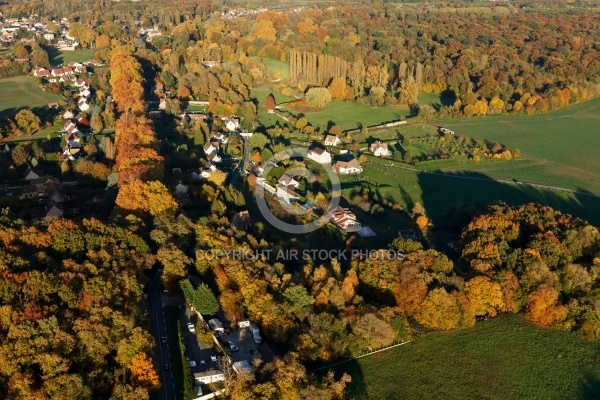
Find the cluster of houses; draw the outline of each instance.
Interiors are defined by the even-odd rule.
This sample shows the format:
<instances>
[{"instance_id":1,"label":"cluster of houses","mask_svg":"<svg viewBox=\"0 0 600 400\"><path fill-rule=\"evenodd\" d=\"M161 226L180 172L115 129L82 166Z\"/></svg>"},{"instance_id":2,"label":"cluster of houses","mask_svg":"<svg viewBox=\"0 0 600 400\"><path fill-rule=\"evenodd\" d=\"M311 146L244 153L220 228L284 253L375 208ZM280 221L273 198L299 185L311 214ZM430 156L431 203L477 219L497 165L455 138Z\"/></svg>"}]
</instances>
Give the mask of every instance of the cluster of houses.
<instances>
[{"instance_id":1,"label":"cluster of houses","mask_svg":"<svg viewBox=\"0 0 600 400\"><path fill-rule=\"evenodd\" d=\"M7 196L11 196L22 200L31 199L37 199L40 204L33 212L34 219L42 219L52 217L62 217L64 214L63 204L68 198L63 192L61 182L57 179L38 170L28 167L18 184L14 185L7 183L0 185L0 192Z\"/></svg>"},{"instance_id":2,"label":"cluster of houses","mask_svg":"<svg viewBox=\"0 0 600 400\"><path fill-rule=\"evenodd\" d=\"M358 160L347 150L341 150L332 163L332 154L322 147L318 146L314 146L308 150L306 157L320 164L331 164L332 170L339 174L348 174L353 175L361 173L363 169ZM371 144L369 149L374 156L381 157L386 157L392 155L387 144L378 140ZM324 145L330 147L336 147L341 144L341 140L336 135L327 135L324 141Z\"/></svg>"},{"instance_id":3,"label":"cluster of houses","mask_svg":"<svg viewBox=\"0 0 600 400\"><path fill-rule=\"evenodd\" d=\"M63 115L64 122L62 132L64 132L63 137L66 143L61 156L61 160L67 160L74 161L79 154L80 149L79 148L81 137L84 136L81 130L88 130L90 126L90 122L87 114L77 114L72 110L67 110Z\"/></svg>"},{"instance_id":4,"label":"cluster of houses","mask_svg":"<svg viewBox=\"0 0 600 400\"><path fill-rule=\"evenodd\" d=\"M13 42L17 37L20 30L34 32L37 37L43 37L46 41L51 42L57 41L56 46L59 50L66 51L74 51L79 45L75 38L69 34L69 20L65 18L51 21L60 29L56 32L47 29L47 24L38 21L38 15L31 15L28 17L23 17L20 19L7 19L0 23L0 45L6 46Z\"/></svg>"},{"instance_id":5,"label":"cluster of houses","mask_svg":"<svg viewBox=\"0 0 600 400\"><path fill-rule=\"evenodd\" d=\"M193 179L197 179L201 178L206 179L211 175L211 173L217 170L217 166L222 160L220 154L222 154L222 146L228 143L229 138L227 133L221 132L213 132L212 137L207 141L203 147L204 152L208 162L201 168L199 172L195 172L191 175ZM229 133L236 132L240 129L240 122L238 118L234 117L223 117L222 120L225 128Z\"/></svg>"},{"instance_id":6,"label":"cluster of houses","mask_svg":"<svg viewBox=\"0 0 600 400\"><path fill-rule=\"evenodd\" d=\"M277 164L272 161L267 161L260 164L253 163L252 171L257 178L256 183L262 190L286 204L298 202L302 196L298 191L299 183L294 176L285 173L280 176L275 187L267 183L265 173L266 169L277 167ZM308 149L307 158L322 165L331 165L331 170L339 174L349 174L353 175L363 173L363 168L357 159L347 150L340 150L339 154L334 156L324 147L317 145ZM357 233L362 237L368 237L377 236L369 226L363 226L350 209L341 207L337 207L326 214L328 220L346 233ZM370 145L369 149L374 156L385 157L392 155L387 144L377 140ZM326 135L323 146L336 147L341 145L341 141L336 135ZM314 209L314 205L308 202L302 206L307 209Z\"/></svg>"}]
</instances>

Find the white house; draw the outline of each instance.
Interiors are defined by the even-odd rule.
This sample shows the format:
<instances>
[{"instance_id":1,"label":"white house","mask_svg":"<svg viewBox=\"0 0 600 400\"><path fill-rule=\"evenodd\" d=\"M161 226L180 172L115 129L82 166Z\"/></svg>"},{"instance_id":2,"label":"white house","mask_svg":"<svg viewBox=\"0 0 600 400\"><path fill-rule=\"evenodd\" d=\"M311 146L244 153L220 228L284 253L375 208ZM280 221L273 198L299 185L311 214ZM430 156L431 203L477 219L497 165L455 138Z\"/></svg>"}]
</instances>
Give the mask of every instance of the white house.
<instances>
[{"instance_id":1,"label":"white house","mask_svg":"<svg viewBox=\"0 0 600 400\"><path fill-rule=\"evenodd\" d=\"M195 385L216 383L217 382L225 381L225 377L223 373L219 370L210 370L202 372L193 373Z\"/></svg>"},{"instance_id":2,"label":"white house","mask_svg":"<svg viewBox=\"0 0 600 400\"><path fill-rule=\"evenodd\" d=\"M87 104L87 99L83 98L80 98L77 104L79 109L84 112L88 111L90 107L88 103Z\"/></svg>"},{"instance_id":3,"label":"white house","mask_svg":"<svg viewBox=\"0 0 600 400\"><path fill-rule=\"evenodd\" d=\"M282 186L278 185L277 188L277 197L282 201L288 204L299 200L301 196L295 191L294 191L292 187Z\"/></svg>"},{"instance_id":4,"label":"white house","mask_svg":"<svg viewBox=\"0 0 600 400\"><path fill-rule=\"evenodd\" d=\"M218 163L222 161L222 160L219 155L215 152L213 152L207 156L208 161L212 163Z\"/></svg>"},{"instance_id":5,"label":"white house","mask_svg":"<svg viewBox=\"0 0 600 400\"><path fill-rule=\"evenodd\" d=\"M381 141L377 140L377 141L371 144L370 149L373 154L374 155L380 157L390 156L392 154L391 153L388 148L388 144L386 143L382 143Z\"/></svg>"},{"instance_id":6,"label":"white house","mask_svg":"<svg viewBox=\"0 0 600 400\"><path fill-rule=\"evenodd\" d=\"M82 97L88 98L91 94L90 90L86 88L84 90L82 87L82 91L80 88L79 96Z\"/></svg>"},{"instance_id":7,"label":"white house","mask_svg":"<svg viewBox=\"0 0 600 400\"><path fill-rule=\"evenodd\" d=\"M266 168L273 168L277 167L277 163L270 161L266 161L258 165L254 165L252 171L259 177L263 176L264 172Z\"/></svg>"},{"instance_id":8,"label":"white house","mask_svg":"<svg viewBox=\"0 0 600 400\"><path fill-rule=\"evenodd\" d=\"M340 174L359 174L364 170L356 158L352 157L352 159L348 160L339 160L334 163L332 167L334 171Z\"/></svg>"},{"instance_id":9,"label":"white house","mask_svg":"<svg viewBox=\"0 0 600 400\"><path fill-rule=\"evenodd\" d=\"M74 114L72 109L69 109L64 112L62 117L64 118L62 119L70 119L74 118L75 114Z\"/></svg>"},{"instance_id":10,"label":"white house","mask_svg":"<svg viewBox=\"0 0 600 400\"><path fill-rule=\"evenodd\" d=\"M228 141L228 136L225 134L220 132L215 134L214 134L212 138L213 139L221 143L222 144L226 144Z\"/></svg>"},{"instance_id":11,"label":"white house","mask_svg":"<svg viewBox=\"0 0 600 400\"><path fill-rule=\"evenodd\" d=\"M341 144L341 141L337 136L333 135L327 135L324 142L325 146L337 146Z\"/></svg>"},{"instance_id":12,"label":"white house","mask_svg":"<svg viewBox=\"0 0 600 400\"><path fill-rule=\"evenodd\" d=\"M161 110L165 110L166 108L166 97L165 99L164 97L160 99L158 107Z\"/></svg>"},{"instance_id":13,"label":"white house","mask_svg":"<svg viewBox=\"0 0 600 400\"><path fill-rule=\"evenodd\" d=\"M299 182L295 180L292 176L285 174L284 174L279 178L278 183L279 186L283 186L291 188L298 188L299 184Z\"/></svg>"},{"instance_id":14,"label":"white house","mask_svg":"<svg viewBox=\"0 0 600 400\"><path fill-rule=\"evenodd\" d=\"M23 179L28 181L41 178L44 174L41 171L33 169L32 167L27 167L26 171L25 171Z\"/></svg>"},{"instance_id":15,"label":"white house","mask_svg":"<svg viewBox=\"0 0 600 400\"><path fill-rule=\"evenodd\" d=\"M48 41L53 41L55 37L54 33L44 33L44 38Z\"/></svg>"},{"instance_id":16,"label":"white house","mask_svg":"<svg viewBox=\"0 0 600 400\"><path fill-rule=\"evenodd\" d=\"M203 147L203 149L205 153L207 156L217 151L218 151L219 148L218 143L216 146L214 142L208 141Z\"/></svg>"},{"instance_id":17,"label":"white house","mask_svg":"<svg viewBox=\"0 0 600 400\"><path fill-rule=\"evenodd\" d=\"M221 120L226 121L225 126L228 131L233 132L237 131L240 127L240 120L237 118L231 117L229 118L224 118Z\"/></svg>"},{"instance_id":18,"label":"white house","mask_svg":"<svg viewBox=\"0 0 600 400\"><path fill-rule=\"evenodd\" d=\"M324 149L319 147L314 147L316 148L309 149L307 155L308 158L318 163L323 164L327 164L331 163L331 154Z\"/></svg>"},{"instance_id":19,"label":"white house","mask_svg":"<svg viewBox=\"0 0 600 400\"><path fill-rule=\"evenodd\" d=\"M245 138L249 138L253 136L253 132L240 132L239 135Z\"/></svg>"},{"instance_id":20,"label":"white house","mask_svg":"<svg viewBox=\"0 0 600 400\"><path fill-rule=\"evenodd\" d=\"M87 87L87 83L83 78L79 78L74 82L74 86L75 86L79 88Z\"/></svg>"},{"instance_id":21,"label":"white house","mask_svg":"<svg viewBox=\"0 0 600 400\"><path fill-rule=\"evenodd\" d=\"M51 76L51 72L48 70L44 68L35 68L33 74L33 76L38 77L44 77L46 78Z\"/></svg>"},{"instance_id":22,"label":"white house","mask_svg":"<svg viewBox=\"0 0 600 400\"><path fill-rule=\"evenodd\" d=\"M208 162L202 167L199 176L205 179L207 179L210 175L213 172L217 170L217 168L210 162Z\"/></svg>"},{"instance_id":23,"label":"white house","mask_svg":"<svg viewBox=\"0 0 600 400\"><path fill-rule=\"evenodd\" d=\"M65 139L70 147L78 147L79 145L80 139L79 135L75 132L73 132L65 134Z\"/></svg>"},{"instance_id":24,"label":"white house","mask_svg":"<svg viewBox=\"0 0 600 400\"><path fill-rule=\"evenodd\" d=\"M356 232L361 230L361 223L357 219L355 214L349 209L338 206L327 214L329 221L343 230L347 232Z\"/></svg>"}]
</instances>

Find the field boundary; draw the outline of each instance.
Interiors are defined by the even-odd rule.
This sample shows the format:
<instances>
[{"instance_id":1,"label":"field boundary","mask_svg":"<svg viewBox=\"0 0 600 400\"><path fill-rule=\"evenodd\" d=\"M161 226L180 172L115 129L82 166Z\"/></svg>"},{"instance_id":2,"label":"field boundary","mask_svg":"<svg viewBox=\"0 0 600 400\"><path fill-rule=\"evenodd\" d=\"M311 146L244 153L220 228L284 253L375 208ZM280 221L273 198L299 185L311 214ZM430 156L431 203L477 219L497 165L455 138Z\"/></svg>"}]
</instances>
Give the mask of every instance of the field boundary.
<instances>
[{"instance_id":1,"label":"field boundary","mask_svg":"<svg viewBox=\"0 0 600 400\"><path fill-rule=\"evenodd\" d=\"M351 361L372 355L373 354L385 351L394 348L410 343L412 342L410 341L403 341L401 342L392 344L392 345L376 350L365 353L353 358L345 360L332 364L314 369L309 372L313 372L321 370L343 364L347 362Z\"/></svg>"}]
</instances>

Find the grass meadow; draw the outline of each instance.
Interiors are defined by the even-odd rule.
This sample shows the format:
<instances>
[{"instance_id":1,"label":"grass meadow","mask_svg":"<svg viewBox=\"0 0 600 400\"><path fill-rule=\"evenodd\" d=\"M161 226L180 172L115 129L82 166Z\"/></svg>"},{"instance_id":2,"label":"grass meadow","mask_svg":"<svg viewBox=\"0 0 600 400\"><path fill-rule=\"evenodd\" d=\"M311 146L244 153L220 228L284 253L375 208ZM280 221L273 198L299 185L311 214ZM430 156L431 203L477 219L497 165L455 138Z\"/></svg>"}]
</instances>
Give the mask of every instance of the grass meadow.
<instances>
[{"instance_id":1,"label":"grass meadow","mask_svg":"<svg viewBox=\"0 0 600 400\"><path fill-rule=\"evenodd\" d=\"M45 92L38 86L34 78L23 76L19 76L0 80L0 116L7 117L12 117L21 109L26 108L33 109L37 107L47 107L47 103L56 102L62 99L60 96Z\"/></svg>"},{"instance_id":2,"label":"grass meadow","mask_svg":"<svg viewBox=\"0 0 600 400\"><path fill-rule=\"evenodd\" d=\"M476 166L469 165L469 170L475 170L496 177L507 177L527 181L590 191L600 195L600 158L597 153L600 146L599 126L600 122L600 98L543 115L527 116L488 117L462 120L458 119L437 122L455 131L460 134L475 138L488 140L504 144L513 149L520 149L525 161L507 164L499 171L488 165Z\"/></svg>"},{"instance_id":3,"label":"grass meadow","mask_svg":"<svg viewBox=\"0 0 600 400\"><path fill-rule=\"evenodd\" d=\"M403 400L444 399L449 400L476 399L521 400L534 399L555 400L572 399L590 400L600 398L600 346L580 339L572 333L544 330L532 326L519 316L504 316L479 323L473 328L445 333L430 333L418 338L411 343L344 364L334 368L337 373L348 372L352 377L350 389L357 400Z\"/></svg>"},{"instance_id":4,"label":"grass meadow","mask_svg":"<svg viewBox=\"0 0 600 400\"><path fill-rule=\"evenodd\" d=\"M273 73L279 73L280 78L289 78L289 63L273 59L265 58L260 59L266 67Z\"/></svg>"},{"instance_id":5,"label":"grass meadow","mask_svg":"<svg viewBox=\"0 0 600 400\"><path fill-rule=\"evenodd\" d=\"M52 65L56 65L65 64L71 62L80 62L89 61L94 58L94 51L87 49L77 49L73 51L60 51L56 49L49 50L50 61Z\"/></svg>"}]
</instances>

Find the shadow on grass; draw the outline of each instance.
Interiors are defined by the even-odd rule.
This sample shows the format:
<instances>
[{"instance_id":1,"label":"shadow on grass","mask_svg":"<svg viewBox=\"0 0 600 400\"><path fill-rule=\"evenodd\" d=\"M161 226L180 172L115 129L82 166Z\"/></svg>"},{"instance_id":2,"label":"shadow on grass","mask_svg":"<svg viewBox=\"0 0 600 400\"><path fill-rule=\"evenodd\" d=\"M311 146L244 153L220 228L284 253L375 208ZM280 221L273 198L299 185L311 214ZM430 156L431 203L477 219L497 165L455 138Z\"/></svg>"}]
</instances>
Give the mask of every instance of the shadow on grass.
<instances>
[{"instance_id":1,"label":"shadow on grass","mask_svg":"<svg viewBox=\"0 0 600 400\"><path fill-rule=\"evenodd\" d=\"M583 379L580 384L580 391L579 398L582 400L595 400L600 398L600 379L592 373L587 373Z\"/></svg>"},{"instance_id":2,"label":"shadow on grass","mask_svg":"<svg viewBox=\"0 0 600 400\"><path fill-rule=\"evenodd\" d=\"M468 207L474 205L483 205L500 201L515 206L532 202L544 204L561 211L586 220L595 225L600 225L600 215L597 211L600 207L600 198L591 196L587 193L573 194L530 186L526 184L511 184L497 181L484 174L472 172L465 173L418 173L418 180L422 193L423 204L430 218L436 224L441 224L446 210L458 204Z\"/></svg>"},{"instance_id":3,"label":"shadow on grass","mask_svg":"<svg viewBox=\"0 0 600 400\"><path fill-rule=\"evenodd\" d=\"M367 387L361 365L359 364L357 360L351 360L329 368L324 368L314 372L317 377L325 377L329 371L333 371L335 375L334 376L336 380L340 379L344 373L348 374L351 378L351 382L346 385L346 393L350 396L347 398L351 398L355 400L366 400L370 398L367 391Z\"/></svg>"}]
</instances>

